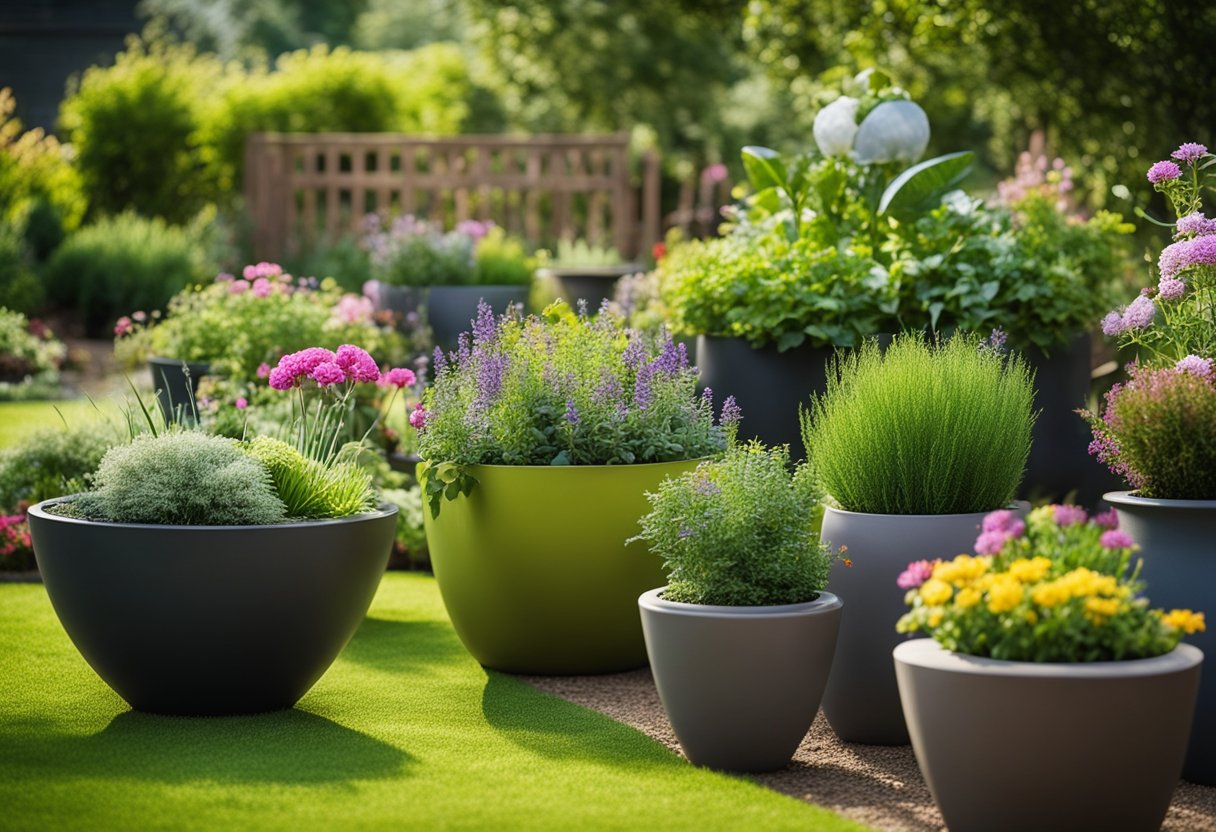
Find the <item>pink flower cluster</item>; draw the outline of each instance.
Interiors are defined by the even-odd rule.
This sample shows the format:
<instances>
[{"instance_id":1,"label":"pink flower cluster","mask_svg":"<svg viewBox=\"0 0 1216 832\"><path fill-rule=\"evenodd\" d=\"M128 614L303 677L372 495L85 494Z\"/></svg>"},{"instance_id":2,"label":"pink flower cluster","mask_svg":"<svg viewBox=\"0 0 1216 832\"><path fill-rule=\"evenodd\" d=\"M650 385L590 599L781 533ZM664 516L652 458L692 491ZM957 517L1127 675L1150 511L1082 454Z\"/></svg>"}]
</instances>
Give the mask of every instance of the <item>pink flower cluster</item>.
<instances>
[{"instance_id":1,"label":"pink flower cluster","mask_svg":"<svg viewBox=\"0 0 1216 832\"><path fill-rule=\"evenodd\" d=\"M1195 375L1208 380L1213 380L1213 360L1204 358L1191 354L1178 361L1175 366L1177 370Z\"/></svg>"},{"instance_id":2,"label":"pink flower cluster","mask_svg":"<svg viewBox=\"0 0 1216 832\"><path fill-rule=\"evenodd\" d=\"M1147 173L1147 178L1149 182L1155 185L1165 182L1178 179L1181 175L1181 169L1175 162L1169 161L1159 161L1152 165Z\"/></svg>"},{"instance_id":3,"label":"pink flower cluster","mask_svg":"<svg viewBox=\"0 0 1216 832\"><path fill-rule=\"evenodd\" d=\"M382 374L372 356L361 348L353 345L346 344L333 351L324 348L314 347L282 356L273 370L264 364L257 371L258 377L268 377L269 387L279 390L288 390L309 379L324 387L345 383L376 383L380 386L401 388L415 384L417 380L415 373L408 368L393 368Z\"/></svg>"},{"instance_id":4,"label":"pink flower cluster","mask_svg":"<svg viewBox=\"0 0 1216 832\"><path fill-rule=\"evenodd\" d=\"M417 430L424 430L427 417L427 412L423 404L419 401L409 416L409 424Z\"/></svg>"},{"instance_id":5,"label":"pink flower cluster","mask_svg":"<svg viewBox=\"0 0 1216 832\"><path fill-rule=\"evenodd\" d=\"M917 588L927 581L932 575L936 561L921 560L909 563L906 569L897 578L898 587L905 590Z\"/></svg>"},{"instance_id":6,"label":"pink flower cluster","mask_svg":"<svg viewBox=\"0 0 1216 832\"><path fill-rule=\"evenodd\" d=\"M368 323L372 320L375 310L375 305L369 297L349 293L342 296L332 311L332 317L337 323L356 325Z\"/></svg>"},{"instance_id":7,"label":"pink flower cluster","mask_svg":"<svg viewBox=\"0 0 1216 832\"><path fill-rule=\"evenodd\" d=\"M6 516L0 516L0 556L8 556L30 550L32 546L30 534L27 523L27 519L24 513Z\"/></svg>"},{"instance_id":8,"label":"pink flower cluster","mask_svg":"<svg viewBox=\"0 0 1216 832\"><path fill-rule=\"evenodd\" d=\"M1118 335L1130 329L1139 329L1147 327L1152 324L1156 311L1156 307L1152 299L1145 294L1141 294L1130 304L1120 310L1108 313L1102 321L1101 327L1104 334L1110 336Z\"/></svg>"},{"instance_id":9,"label":"pink flower cluster","mask_svg":"<svg viewBox=\"0 0 1216 832\"><path fill-rule=\"evenodd\" d=\"M248 265L244 267L242 274L246 280L253 281L258 278L276 278L283 274L283 270L280 265L263 261L255 265Z\"/></svg>"},{"instance_id":10,"label":"pink flower cluster","mask_svg":"<svg viewBox=\"0 0 1216 832\"><path fill-rule=\"evenodd\" d=\"M978 555L994 555L1000 552L1007 541L1021 536L1025 530L1025 523L1011 511L1002 509L990 513L983 518L981 532L975 543L975 550Z\"/></svg>"},{"instance_id":11,"label":"pink flower cluster","mask_svg":"<svg viewBox=\"0 0 1216 832\"><path fill-rule=\"evenodd\" d=\"M381 375L378 381L379 386L386 387L395 387L399 389L414 385L417 380L415 373L411 370L407 368L392 368Z\"/></svg>"},{"instance_id":12,"label":"pink flower cluster","mask_svg":"<svg viewBox=\"0 0 1216 832\"><path fill-rule=\"evenodd\" d=\"M1158 266L1162 279L1175 277L1180 273L1196 266L1209 266L1216 265L1216 234L1205 234L1200 236L1180 240L1165 247L1159 256Z\"/></svg>"},{"instance_id":13,"label":"pink flower cluster","mask_svg":"<svg viewBox=\"0 0 1216 832\"><path fill-rule=\"evenodd\" d=\"M1059 526L1063 527L1074 525L1084 524L1088 519L1088 515L1084 508L1075 505L1057 504L1052 506L1054 519Z\"/></svg>"},{"instance_id":14,"label":"pink flower cluster","mask_svg":"<svg viewBox=\"0 0 1216 832\"><path fill-rule=\"evenodd\" d=\"M1206 218L1203 212L1195 212L1177 220L1175 230L1175 237L1192 236L1202 236L1216 234L1216 218L1212 219Z\"/></svg>"},{"instance_id":15,"label":"pink flower cluster","mask_svg":"<svg viewBox=\"0 0 1216 832\"><path fill-rule=\"evenodd\" d=\"M1124 531L1116 529L1112 529L1102 533L1100 537L1100 545L1109 549L1130 549L1135 545L1133 539Z\"/></svg>"}]
</instances>

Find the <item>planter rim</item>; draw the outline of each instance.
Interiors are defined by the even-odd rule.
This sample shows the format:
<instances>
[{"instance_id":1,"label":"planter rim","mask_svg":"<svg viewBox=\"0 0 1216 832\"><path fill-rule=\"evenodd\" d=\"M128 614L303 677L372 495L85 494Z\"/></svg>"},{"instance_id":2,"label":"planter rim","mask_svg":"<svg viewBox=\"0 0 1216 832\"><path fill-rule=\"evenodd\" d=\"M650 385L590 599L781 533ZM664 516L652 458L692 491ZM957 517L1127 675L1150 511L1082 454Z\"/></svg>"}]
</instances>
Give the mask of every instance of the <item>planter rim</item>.
<instances>
[{"instance_id":1,"label":"planter rim","mask_svg":"<svg viewBox=\"0 0 1216 832\"><path fill-rule=\"evenodd\" d=\"M525 290L530 286L526 283L508 284L479 284L457 283L418 284L396 283L380 280L377 283L382 287L425 290L438 288L449 289L464 289L475 290L498 289L516 289Z\"/></svg>"},{"instance_id":2,"label":"planter rim","mask_svg":"<svg viewBox=\"0 0 1216 832\"><path fill-rule=\"evenodd\" d=\"M685 459L660 462L636 463L589 464L553 465L516 465L481 463L470 464L466 467L472 469L513 470L528 470L532 471L541 470L567 471L580 470L627 470L644 469L650 467L681 465L693 462L700 462L714 459L719 455L715 454ZM420 457L420 461L427 462L427 460Z\"/></svg>"},{"instance_id":3,"label":"planter rim","mask_svg":"<svg viewBox=\"0 0 1216 832\"><path fill-rule=\"evenodd\" d=\"M1193 645L1181 643L1171 652L1151 658L1093 662L1032 662L1003 660L966 655L946 650L933 638L917 638L900 644L893 649L894 660L911 666L975 676L1058 679L1065 678L1104 679L1144 677L1185 670L1200 664L1204 658L1203 653Z\"/></svg>"},{"instance_id":4,"label":"planter rim","mask_svg":"<svg viewBox=\"0 0 1216 832\"><path fill-rule=\"evenodd\" d=\"M1106 492L1102 498L1116 506L1156 507L1189 510L1209 510L1216 509L1216 499L1174 499L1152 498L1135 496L1130 490Z\"/></svg>"},{"instance_id":5,"label":"planter rim","mask_svg":"<svg viewBox=\"0 0 1216 832\"><path fill-rule=\"evenodd\" d=\"M884 514L853 511L824 504L825 512L829 511L840 514L865 517L906 518L956 518L982 516L1001 509L991 509L975 512L940 514ZM1030 507L1029 501L1018 500L1000 508L1007 510L1021 510L1028 511Z\"/></svg>"},{"instance_id":6,"label":"planter rim","mask_svg":"<svg viewBox=\"0 0 1216 832\"><path fill-rule=\"evenodd\" d=\"M346 517L295 521L275 524L257 525L199 525L124 523L73 518L46 512L45 507L74 500L79 494L74 494L45 500L30 507L27 513L49 522L56 522L74 525L121 529L138 529L206 532L245 531L269 529L314 528L321 526L344 525L394 515L399 509L393 504L385 502L379 504L376 510Z\"/></svg>"},{"instance_id":7,"label":"planter rim","mask_svg":"<svg viewBox=\"0 0 1216 832\"><path fill-rule=\"evenodd\" d=\"M160 356L149 356L146 360L151 364L159 364L176 367L179 367L184 364L189 367L194 368L202 368L205 370L210 367L210 363L204 360L192 360Z\"/></svg>"},{"instance_id":8,"label":"planter rim","mask_svg":"<svg viewBox=\"0 0 1216 832\"><path fill-rule=\"evenodd\" d=\"M544 276L573 276L615 278L646 270L641 263L630 262L614 266L547 266L538 268L536 274Z\"/></svg>"},{"instance_id":9,"label":"planter rim","mask_svg":"<svg viewBox=\"0 0 1216 832\"><path fill-rule=\"evenodd\" d=\"M660 597L668 586L662 586L643 593L638 600L639 607L652 611L695 617L779 618L800 616L808 613L825 611L842 608L843 602L835 595L822 589L814 600L795 604L756 606L739 606L707 605L670 601Z\"/></svg>"}]
</instances>

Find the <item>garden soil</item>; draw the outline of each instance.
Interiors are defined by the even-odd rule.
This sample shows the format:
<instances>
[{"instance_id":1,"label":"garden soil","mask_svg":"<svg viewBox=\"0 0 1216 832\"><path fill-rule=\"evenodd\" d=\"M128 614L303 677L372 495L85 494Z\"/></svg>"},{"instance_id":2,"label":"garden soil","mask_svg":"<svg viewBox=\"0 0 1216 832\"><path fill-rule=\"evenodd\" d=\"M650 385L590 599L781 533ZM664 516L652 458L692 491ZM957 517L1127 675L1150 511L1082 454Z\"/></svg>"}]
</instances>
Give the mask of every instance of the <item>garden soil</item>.
<instances>
[{"instance_id":1,"label":"garden soil","mask_svg":"<svg viewBox=\"0 0 1216 832\"><path fill-rule=\"evenodd\" d=\"M790 796L813 803L884 832L940 832L946 828L920 773L910 746L893 747L852 744L839 741L820 713L787 769L770 774L746 775L757 783ZM636 728L678 752L679 745L664 712L649 669L601 676L561 677L527 676L519 677L538 689L600 712ZM1182 782L1178 786L1162 832L1216 832L1216 789Z\"/></svg>"}]
</instances>

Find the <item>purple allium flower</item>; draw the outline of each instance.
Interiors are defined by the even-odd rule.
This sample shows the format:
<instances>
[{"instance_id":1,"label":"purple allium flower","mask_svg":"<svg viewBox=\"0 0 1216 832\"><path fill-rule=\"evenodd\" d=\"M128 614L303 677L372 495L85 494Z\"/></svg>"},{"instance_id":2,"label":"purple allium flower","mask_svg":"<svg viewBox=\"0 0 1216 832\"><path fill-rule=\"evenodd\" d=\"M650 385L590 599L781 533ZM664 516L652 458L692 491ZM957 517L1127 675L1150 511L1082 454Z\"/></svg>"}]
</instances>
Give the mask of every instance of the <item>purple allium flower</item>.
<instances>
[{"instance_id":1,"label":"purple allium flower","mask_svg":"<svg viewBox=\"0 0 1216 832\"><path fill-rule=\"evenodd\" d=\"M728 395L723 402L720 419L720 423L724 425L731 424L736 424L741 420L742 416L741 409L733 395Z\"/></svg>"},{"instance_id":2,"label":"purple allium flower","mask_svg":"<svg viewBox=\"0 0 1216 832\"><path fill-rule=\"evenodd\" d=\"M1161 278L1158 285L1158 297L1162 300L1171 301L1179 299L1184 296L1186 289L1186 284L1182 281L1176 278Z\"/></svg>"},{"instance_id":3,"label":"purple allium flower","mask_svg":"<svg viewBox=\"0 0 1216 832\"><path fill-rule=\"evenodd\" d=\"M564 417L569 424L573 426L578 426L580 419L579 414L574 401L572 398L567 398L566 409Z\"/></svg>"},{"instance_id":4,"label":"purple allium flower","mask_svg":"<svg viewBox=\"0 0 1216 832\"><path fill-rule=\"evenodd\" d=\"M1175 366L1177 370L1195 375L1205 379L1211 380L1213 377L1213 360L1203 358L1199 356L1191 354L1178 361Z\"/></svg>"},{"instance_id":5,"label":"purple allium flower","mask_svg":"<svg viewBox=\"0 0 1216 832\"><path fill-rule=\"evenodd\" d=\"M1190 235L1199 236L1216 234L1216 219L1207 219L1203 212L1196 212L1178 219L1175 228L1175 237Z\"/></svg>"},{"instance_id":6,"label":"purple allium flower","mask_svg":"<svg viewBox=\"0 0 1216 832\"><path fill-rule=\"evenodd\" d=\"M354 382L377 382L380 378L380 371L374 359L363 349L353 345L346 344L340 346L335 355L334 363Z\"/></svg>"},{"instance_id":7,"label":"purple allium flower","mask_svg":"<svg viewBox=\"0 0 1216 832\"><path fill-rule=\"evenodd\" d=\"M345 382L347 377L344 371L338 364L331 362L324 362L316 366L309 375L313 379L321 386L329 386Z\"/></svg>"},{"instance_id":8,"label":"purple allium flower","mask_svg":"<svg viewBox=\"0 0 1216 832\"><path fill-rule=\"evenodd\" d=\"M1181 175L1181 170L1175 162L1169 161L1159 161L1151 166L1147 174L1147 178L1149 182L1155 185L1167 181L1178 179Z\"/></svg>"},{"instance_id":9,"label":"purple allium flower","mask_svg":"<svg viewBox=\"0 0 1216 832\"><path fill-rule=\"evenodd\" d=\"M1122 322L1124 329L1138 329L1145 328L1152 324L1156 311L1155 303L1148 296L1140 295L1123 311Z\"/></svg>"},{"instance_id":10,"label":"purple allium flower","mask_svg":"<svg viewBox=\"0 0 1216 832\"><path fill-rule=\"evenodd\" d=\"M1097 525L1105 529L1117 529L1119 524L1117 511L1113 508L1093 516L1092 521Z\"/></svg>"},{"instance_id":11,"label":"purple allium flower","mask_svg":"<svg viewBox=\"0 0 1216 832\"><path fill-rule=\"evenodd\" d=\"M1158 265L1162 278L1172 278L1184 270L1197 266L1208 266L1216 264L1216 235L1209 234L1181 240L1165 247L1159 256Z\"/></svg>"},{"instance_id":12,"label":"purple allium flower","mask_svg":"<svg viewBox=\"0 0 1216 832\"><path fill-rule=\"evenodd\" d=\"M1130 535L1121 530L1116 529L1112 529L1102 533L1100 537L1100 543L1104 548L1113 549L1123 549L1134 547L1134 542Z\"/></svg>"},{"instance_id":13,"label":"purple allium flower","mask_svg":"<svg viewBox=\"0 0 1216 832\"><path fill-rule=\"evenodd\" d=\"M919 587L932 576L935 563L927 560L910 562L907 567L897 578L897 584L899 588L906 590Z\"/></svg>"},{"instance_id":14,"label":"purple allium flower","mask_svg":"<svg viewBox=\"0 0 1216 832\"><path fill-rule=\"evenodd\" d=\"M1171 157L1177 160L1187 163L1191 163L1198 160L1207 152L1206 146L1198 143L1190 142L1182 144L1178 149L1171 153Z\"/></svg>"},{"instance_id":15,"label":"purple allium flower","mask_svg":"<svg viewBox=\"0 0 1216 832\"><path fill-rule=\"evenodd\" d=\"M1052 506L1054 519L1059 526L1063 527L1086 523L1088 516L1084 508L1073 505L1068 505L1059 504Z\"/></svg>"},{"instance_id":16,"label":"purple allium flower","mask_svg":"<svg viewBox=\"0 0 1216 832\"><path fill-rule=\"evenodd\" d=\"M1122 316L1119 311L1110 311L1103 319L1101 323L1101 328L1103 333L1108 336L1116 336L1120 334L1124 331Z\"/></svg>"}]
</instances>

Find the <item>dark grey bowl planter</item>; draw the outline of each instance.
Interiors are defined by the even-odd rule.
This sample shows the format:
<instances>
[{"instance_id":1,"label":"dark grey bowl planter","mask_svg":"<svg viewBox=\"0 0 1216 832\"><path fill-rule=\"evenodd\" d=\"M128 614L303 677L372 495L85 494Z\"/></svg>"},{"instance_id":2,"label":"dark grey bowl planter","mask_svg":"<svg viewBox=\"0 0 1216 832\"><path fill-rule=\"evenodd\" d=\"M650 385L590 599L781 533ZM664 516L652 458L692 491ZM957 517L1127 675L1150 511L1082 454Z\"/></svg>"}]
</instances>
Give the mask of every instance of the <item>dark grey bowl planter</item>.
<instances>
[{"instance_id":1,"label":"dark grey bowl planter","mask_svg":"<svg viewBox=\"0 0 1216 832\"><path fill-rule=\"evenodd\" d=\"M196 392L199 379L210 373L209 364L201 362L186 362L179 359L156 357L150 357L148 361L158 404L166 423L182 422L188 424L196 423L198 419Z\"/></svg>"},{"instance_id":2,"label":"dark grey bowl planter","mask_svg":"<svg viewBox=\"0 0 1216 832\"><path fill-rule=\"evenodd\" d=\"M46 513L45 507L71 498L56 498L31 507L29 517L35 553L50 600L69 637L99 676L136 710L183 715L221 715L255 713L291 707L326 671L362 622L385 569L395 531L397 507L385 504L377 512L336 520L310 521L268 526L168 526L90 522Z\"/></svg>"},{"instance_id":3,"label":"dark grey bowl planter","mask_svg":"<svg viewBox=\"0 0 1216 832\"><path fill-rule=\"evenodd\" d=\"M1161 827L1181 770L1204 655L1192 645L1181 645L1169 654L1151 659L1081 664L1007 662L950 653L930 638L900 643L893 656L916 759L950 832L1074 832L1081 829L1108 832L1148 832Z\"/></svg>"},{"instance_id":4,"label":"dark grey bowl planter","mask_svg":"<svg viewBox=\"0 0 1216 832\"><path fill-rule=\"evenodd\" d=\"M507 285L481 285L477 286L431 286L426 304L427 318L431 328L435 344L446 349L455 348L460 333L472 330L472 322L476 317L479 303L484 300L497 315L506 311L508 305L527 305L529 286Z\"/></svg>"},{"instance_id":5,"label":"dark grey bowl planter","mask_svg":"<svg viewBox=\"0 0 1216 832\"><path fill-rule=\"evenodd\" d=\"M538 276L551 278L556 281L560 295L572 308L576 308L579 300L586 300L589 312L593 314L605 300L611 300L614 296L616 284L621 277L646 270L641 264L629 263L616 266L586 267L574 267L550 266L538 270Z\"/></svg>"},{"instance_id":6,"label":"dark grey bowl planter","mask_svg":"<svg viewBox=\"0 0 1216 832\"><path fill-rule=\"evenodd\" d=\"M713 390L717 403L732 394L742 409L739 437L743 439L757 438L769 445L786 444L790 446L792 459L805 458L800 434L799 407L808 405L811 392L823 393L826 387L827 364L836 352L834 347L799 347L779 353L775 347L754 347L743 338L702 335L697 338L697 363L701 371L700 384Z\"/></svg>"},{"instance_id":7,"label":"dark grey bowl planter","mask_svg":"<svg viewBox=\"0 0 1216 832\"><path fill-rule=\"evenodd\" d=\"M1211 622L1216 616L1216 500L1162 500L1136 497L1125 491L1105 493L1105 499L1115 507L1122 527L1141 548L1137 556L1143 559L1142 577L1147 583L1153 606L1167 609L1184 608L1205 612L1209 618L1208 631L1188 636L1186 640L1208 655L1216 657L1216 626ZM1182 774L1187 780L1204 785L1216 785L1216 661L1205 664L1190 744Z\"/></svg>"},{"instance_id":8,"label":"dark grey bowl planter","mask_svg":"<svg viewBox=\"0 0 1216 832\"><path fill-rule=\"evenodd\" d=\"M692 763L716 769L746 772L771 771L786 767L816 715L836 647L842 604L834 594L824 592L814 601L801 604L760 607L707 606L664 601L661 588L640 595L639 604L647 650L659 694L683 750Z\"/></svg>"},{"instance_id":9,"label":"dark grey bowl planter","mask_svg":"<svg viewBox=\"0 0 1216 832\"><path fill-rule=\"evenodd\" d=\"M849 612L841 626L837 654L823 699L824 714L836 734L846 742L899 746L909 741L897 684L890 658L891 651L907 637L896 632L896 622L907 610L897 579L911 561L954 557L957 553L972 552L985 512L944 515L886 515L858 513L826 507L820 536L834 547L846 546L851 567L838 562L833 566L828 589L849 601ZM1023 512L1030 508L1023 502L1018 509Z\"/></svg>"}]
</instances>

